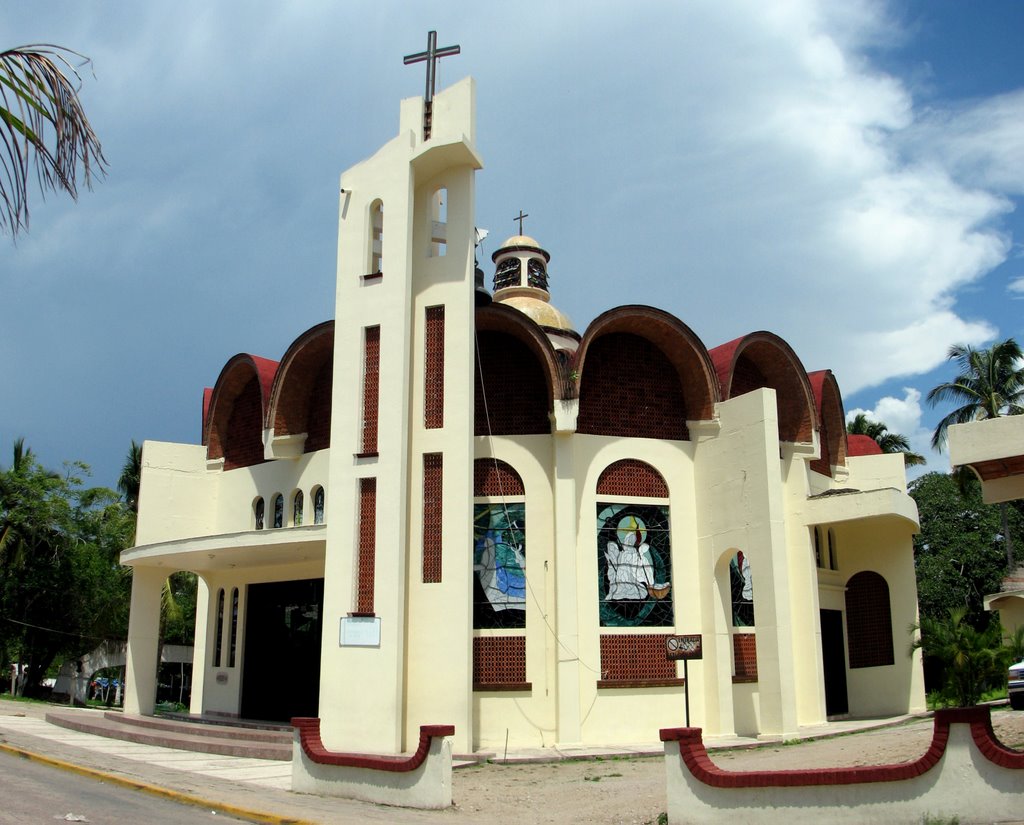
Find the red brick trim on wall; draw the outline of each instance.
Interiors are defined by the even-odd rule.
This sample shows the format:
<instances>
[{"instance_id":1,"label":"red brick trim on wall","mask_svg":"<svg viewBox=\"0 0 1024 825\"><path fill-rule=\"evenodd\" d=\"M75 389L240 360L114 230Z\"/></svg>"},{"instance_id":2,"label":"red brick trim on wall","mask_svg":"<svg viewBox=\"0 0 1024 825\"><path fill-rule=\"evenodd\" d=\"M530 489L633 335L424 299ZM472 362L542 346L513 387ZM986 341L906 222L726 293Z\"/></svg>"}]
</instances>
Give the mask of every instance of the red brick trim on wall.
<instances>
[{"instance_id":1,"label":"red brick trim on wall","mask_svg":"<svg viewBox=\"0 0 1024 825\"><path fill-rule=\"evenodd\" d=\"M734 662L734 670L733 683L752 683L758 681L756 645L756 635L752 633L733 633L732 637Z\"/></svg>"},{"instance_id":2,"label":"red brick trim on wall","mask_svg":"<svg viewBox=\"0 0 1024 825\"><path fill-rule=\"evenodd\" d=\"M856 574L848 581L845 597L849 663L851 669L868 667L894 665L894 652L889 587L884 577L873 571L863 571Z\"/></svg>"},{"instance_id":3,"label":"red brick trim on wall","mask_svg":"<svg viewBox=\"0 0 1024 825\"><path fill-rule=\"evenodd\" d=\"M422 544L422 583L439 583L442 579L442 529L443 507L443 455L439 453L425 453L423 457L423 521Z\"/></svg>"},{"instance_id":4,"label":"red brick trim on wall","mask_svg":"<svg viewBox=\"0 0 1024 825\"><path fill-rule=\"evenodd\" d=\"M444 356L445 306L427 307L425 319L424 376L424 426L428 429L443 428L444 420Z\"/></svg>"},{"instance_id":5,"label":"red brick trim on wall","mask_svg":"<svg viewBox=\"0 0 1024 825\"><path fill-rule=\"evenodd\" d=\"M679 728L661 729L660 734L661 741L678 741L682 760L693 776L706 785L721 788L746 788L844 785L907 780L922 775L937 765L944 753L948 742L950 723L966 723L970 725L972 738L981 753L990 761L1005 768L1024 769L1024 754L1007 748L996 738L991 726L990 708L986 706L935 711L932 742L923 756L914 761L888 765L773 771L727 771L714 764L706 752L700 728Z\"/></svg>"},{"instance_id":6,"label":"red brick trim on wall","mask_svg":"<svg viewBox=\"0 0 1024 825\"><path fill-rule=\"evenodd\" d=\"M531 686L526 680L526 636L497 636L473 637L473 690L528 690Z\"/></svg>"},{"instance_id":7,"label":"red brick trim on wall","mask_svg":"<svg viewBox=\"0 0 1024 825\"><path fill-rule=\"evenodd\" d=\"M612 687L618 684L633 686L655 683L662 684L683 684L683 680L677 678L676 663L666 659L666 640L670 634L604 634L600 635L601 674L600 687Z\"/></svg>"},{"instance_id":8,"label":"red brick trim on wall","mask_svg":"<svg viewBox=\"0 0 1024 825\"><path fill-rule=\"evenodd\" d=\"M634 459L624 459L611 464L602 472L597 483L596 491L598 495L617 496L637 496L657 498L668 498L669 494L668 487L662 475L650 465L642 461Z\"/></svg>"},{"instance_id":9,"label":"red brick trim on wall","mask_svg":"<svg viewBox=\"0 0 1024 825\"><path fill-rule=\"evenodd\" d=\"M377 453L379 398L380 344L380 326L366 327L364 333L363 397L362 404L363 418L361 444L361 453Z\"/></svg>"},{"instance_id":10,"label":"red brick trim on wall","mask_svg":"<svg viewBox=\"0 0 1024 825\"><path fill-rule=\"evenodd\" d=\"M491 458L484 458L474 460L474 497L490 497L521 496L525 495L525 488L521 477L515 469L506 462Z\"/></svg>"},{"instance_id":11,"label":"red brick trim on wall","mask_svg":"<svg viewBox=\"0 0 1024 825\"><path fill-rule=\"evenodd\" d=\"M356 611L362 614L374 614L375 557L376 482L376 478L361 478L359 489L359 538L357 568L357 602Z\"/></svg>"},{"instance_id":12,"label":"red brick trim on wall","mask_svg":"<svg viewBox=\"0 0 1024 825\"><path fill-rule=\"evenodd\" d=\"M391 772L411 772L423 764L429 751L431 740L436 737L453 736L456 728L452 725L424 725L420 727L420 735L417 749L412 756L387 755L329 751L323 745L320 733L320 718L295 717L291 719L291 725L297 729L302 750L311 761L318 764L340 767L350 767Z\"/></svg>"}]
</instances>

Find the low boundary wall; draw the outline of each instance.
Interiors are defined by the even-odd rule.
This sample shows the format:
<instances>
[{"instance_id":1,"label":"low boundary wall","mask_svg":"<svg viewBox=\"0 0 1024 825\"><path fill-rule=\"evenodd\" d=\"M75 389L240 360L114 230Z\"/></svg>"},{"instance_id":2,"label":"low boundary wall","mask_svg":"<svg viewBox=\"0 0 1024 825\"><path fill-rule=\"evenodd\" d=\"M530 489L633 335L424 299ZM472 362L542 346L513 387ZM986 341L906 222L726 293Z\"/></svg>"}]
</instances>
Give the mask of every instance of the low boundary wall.
<instances>
[{"instance_id":1,"label":"low boundary wall","mask_svg":"<svg viewBox=\"0 0 1024 825\"><path fill-rule=\"evenodd\" d=\"M399 756L327 751L320 738L320 718L292 718L291 723L294 727L292 770L292 791L330 795L403 807L433 809L448 808L452 803L452 753L449 738L456 729L450 725L421 725L418 749L410 756Z\"/></svg>"},{"instance_id":2,"label":"low boundary wall","mask_svg":"<svg viewBox=\"0 0 1024 825\"><path fill-rule=\"evenodd\" d=\"M715 765L706 752L700 728L674 728L660 730L665 749L669 823L730 823L745 821L792 824L830 822L867 823L920 823L925 816L958 817L966 822L1021 818L1024 807L1024 753L1006 748L994 735L988 706L935 711L932 743L922 757L911 762L890 765L774 771L727 771Z\"/></svg>"}]
</instances>

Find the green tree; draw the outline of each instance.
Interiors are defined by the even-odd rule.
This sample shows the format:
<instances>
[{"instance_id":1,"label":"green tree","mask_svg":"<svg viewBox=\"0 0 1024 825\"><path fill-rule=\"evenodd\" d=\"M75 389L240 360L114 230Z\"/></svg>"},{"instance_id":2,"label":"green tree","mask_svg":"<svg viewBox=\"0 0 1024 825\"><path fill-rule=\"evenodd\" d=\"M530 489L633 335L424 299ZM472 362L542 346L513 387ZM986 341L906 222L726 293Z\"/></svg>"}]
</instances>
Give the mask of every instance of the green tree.
<instances>
[{"instance_id":1,"label":"green tree","mask_svg":"<svg viewBox=\"0 0 1024 825\"><path fill-rule=\"evenodd\" d=\"M927 401L933 407L941 403L951 403L959 405L942 418L936 426L932 440L932 448L939 449L945 446L949 425L1024 413L1024 369L1021 350L1015 339L1009 338L986 349L977 350L970 346L958 344L951 347L946 357L957 364L958 372L953 381L940 384L927 393ZM1007 565L1011 569L1014 561L1013 541L1008 507L1004 503L1001 508Z\"/></svg>"},{"instance_id":2,"label":"green tree","mask_svg":"<svg viewBox=\"0 0 1024 825\"><path fill-rule=\"evenodd\" d=\"M982 503L980 482L972 478L962 488L954 474L930 472L911 482L909 492L917 504L921 527L920 533L914 537L914 548L919 608L922 619L943 620L952 608L966 608L968 621L978 628L988 627L992 615L983 609L983 595L998 591L1005 569L1005 557L999 507ZM1018 507L1011 507L1009 516L1016 530L1024 527L1024 520Z\"/></svg>"},{"instance_id":3,"label":"green tree","mask_svg":"<svg viewBox=\"0 0 1024 825\"><path fill-rule=\"evenodd\" d=\"M28 194L30 170L33 165L42 192L63 190L77 200L79 174L88 188L95 174L104 174L106 163L99 141L91 126L79 99L80 76L69 59L80 58L83 65L90 61L73 51L49 44L18 47L0 52L0 162L0 227L9 230L13 236L29 225Z\"/></svg>"},{"instance_id":4,"label":"green tree","mask_svg":"<svg viewBox=\"0 0 1024 825\"><path fill-rule=\"evenodd\" d=\"M926 464L925 457L911 451L908 439L903 435L889 431L883 422L874 421L869 419L866 413L859 413L847 423L847 434L865 435L873 439L879 446L883 453L902 453L906 466L915 466Z\"/></svg>"},{"instance_id":5,"label":"green tree","mask_svg":"<svg viewBox=\"0 0 1024 825\"><path fill-rule=\"evenodd\" d=\"M86 488L82 482L88 471L84 464L70 463L62 475L43 468L19 438L10 467L0 470L0 531L3 535L3 552L0 558L0 664L5 672L9 662L18 662L28 671L23 690L32 696L57 656L79 657L107 637L125 637L130 580L117 562L119 552L130 542L133 523L130 513L114 492L104 488Z\"/></svg>"},{"instance_id":6,"label":"green tree","mask_svg":"<svg viewBox=\"0 0 1024 825\"><path fill-rule=\"evenodd\" d=\"M911 647L921 648L924 655L941 663L943 670L942 688L939 693L942 704L964 707L977 705L986 690L1000 683L1010 662L1008 649L1001 644L999 623L992 623L980 631L967 620L967 610L963 606L949 610L944 618L922 617L918 627L920 634Z\"/></svg>"},{"instance_id":7,"label":"green tree","mask_svg":"<svg viewBox=\"0 0 1024 825\"><path fill-rule=\"evenodd\" d=\"M138 513L138 501L141 482L142 458L142 446L132 439L129 451L122 468L117 484L118 491L122 494L127 505L134 513Z\"/></svg>"}]
</instances>

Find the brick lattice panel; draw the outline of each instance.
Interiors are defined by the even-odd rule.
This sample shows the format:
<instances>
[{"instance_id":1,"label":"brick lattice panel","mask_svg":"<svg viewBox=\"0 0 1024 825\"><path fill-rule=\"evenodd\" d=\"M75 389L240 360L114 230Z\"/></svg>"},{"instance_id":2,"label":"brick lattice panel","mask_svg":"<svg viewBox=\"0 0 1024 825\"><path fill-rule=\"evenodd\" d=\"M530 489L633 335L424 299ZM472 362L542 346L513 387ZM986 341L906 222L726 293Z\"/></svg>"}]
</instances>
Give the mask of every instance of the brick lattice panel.
<instances>
[{"instance_id":1,"label":"brick lattice panel","mask_svg":"<svg viewBox=\"0 0 1024 825\"><path fill-rule=\"evenodd\" d=\"M235 398L228 419L223 451L225 470L256 465L264 461L262 396L258 377L254 375L245 385Z\"/></svg>"},{"instance_id":2,"label":"brick lattice panel","mask_svg":"<svg viewBox=\"0 0 1024 825\"><path fill-rule=\"evenodd\" d=\"M333 374L333 359L329 357L320 368L310 391L309 415L306 427L307 437L304 447L304 452L312 452L330 447L331 405Z\"/></svg>"},{"instance_id":3,"label":"brick lattice panel","mask_svg":"<svg viewBox=\"0 0 1024 825\"><path fill-rule=\"evenodd\" d=\"M443 428L444 418L444 353L445 309L443 305L426 308L424 366L424 426L428 429Z\"/></svg>"},{"instance_id":4,"label":"brick lattice panel","mask_svg":"<svg viewBox=\"0 0 1024 825\"><path fill-rule=\"evenodd\" d=\"M428 453L423 455L423 522L422 545L422 582L427 583L439 583L442 579L442 535L443 501L442 495L443 481L443 457L441 453Z\"/></svg>"},{"instance_id":5,"label":"brick lattice panel","mask_svg":"<svg viewBox=\"0 0 1024 825\"><path fill-rule=\"evenodd\" d=\"M474 460L474 497L483 497L522 496L526 494L523 482L517 471L506 462L489 458Z\"/></svg>"},{"instance_id":6,"label":"brick lattice panel","mask_svg":"<svg viewBox=\"0 0 1024 825\"><path fill-rule=\"evenodd\" d=\"M597 484L597 494L612 496L638 496L660 498L667 498L669 494L667 485L660 473L647 463L634 459L626 459L612 463L602 473Z\"/></svg>"},{"instance_id":7,"label":"brick lattice panel","mask_svg":"<svg viewBox=\"0 0 1024 825\"><path fill-rule=\"evenodd\" d=\"M734 682L758 682L756 645L756 635L752 633L738 633L732 635L734 666Z\"/></svg>"},{"instance_id":8,"label":"brick lattice panel","mask_svg":"<svg viewBox=\"0 0 1024 825\"><path fill-rule=\"evenodd\" d=\"M669 634L631 634L627 635L600 635L601 667L601 680L609 681L641 682L647 680L671 680L677 678L675 661L666 660L666 640Z\"/></svg>"},{"instance_id":9,"label":"brick lattice panel","mask_svg":"<svg viewBox=\"0 0 1024 825\"><path fill-rule=\"evenodd\" d=\"M729 397L734 398L757 389L768 386L768 382L764 375L754 362L744 353L737 359L733 369Z\"/></svg>"},{"instance_id":10,"label":"brick lattice panel","mask_svg":"<svg viewBox=\"0 0 1024 825\"><path fill-rule=\"evenodd\" d=\"M376 485L376 478L361 478L359 488L359 534L357 584L357 600L356 611L362 613L374 613L375 555Z\"/></svg>"},{"instance_id":11,"label":"brick lattice panel","mask_svg":"<svg viewBox=\"0 0 1024 825\"><path fill-rule=\"evenodd\" d=\"M872 571L864 571L853 576L848 583L846 594L846 614L850 669L857 668L890 665L894 664L891 612L888 585L882 576Z\"/></svg>"},{"instance_id":12,"label":"brick lattice panel","mask_svg":"<svg viewBox=\"0 0 1024 825\"><path fill-rule=\"evenodd\" d=\"M826 381L822 390L822 397L820 431L821 457L811 463L811 470L825 475L831 475L831 466L845 466L845 432L844 417L837 391L833 385Z\"/></svg>"},{"instance_id":13,"label":"brick lattice panel","mask_svg":"<svg viewBox=\"0 0 1024 825\"><path fill-rule=\"evenodd\" d=\"M594 340L588 349L581 378L577 432L600 435L685 440L688 436L683 389L677 371L662 351L643 337L627 333L610 333Z\"/></svg>"},{"instance_id":14,"label":"brick lattice panel","mask_svg":"<svg viewBox=\"0 0 1024 825\"><path fill-rule=\"evenodd\" d=\"M536 357L525 344L510 335L495 332L479 331L478 336L478 348L486 396L485 406L479 367L476 374L475 389L475 435L504 435L549 434L551 430L549 415L549 389L543 368Z\"/></svg>"},{"instance_id":15,"label":"brick lattice panel","mask_svg":"<svg viewBox=\"0 0 1024 825\"><path fill-rule=\"evenodd\" d=\"M364 349L363 401L362 453L377 452L379 395L380 345L380 326L365 328Z\"/></svg>"},{"instance_id":16,"label":"brick lattice panel","mask_svg":"<svg viewBox=\"0 0 1024 825\"><path fill-rule=\"evenodd\" d=\"M473 683L480 686L521 684L526 682L526 641L524 636L490 636L488 637L474 637L473 642Z\"/></svg>"}]
</instances>

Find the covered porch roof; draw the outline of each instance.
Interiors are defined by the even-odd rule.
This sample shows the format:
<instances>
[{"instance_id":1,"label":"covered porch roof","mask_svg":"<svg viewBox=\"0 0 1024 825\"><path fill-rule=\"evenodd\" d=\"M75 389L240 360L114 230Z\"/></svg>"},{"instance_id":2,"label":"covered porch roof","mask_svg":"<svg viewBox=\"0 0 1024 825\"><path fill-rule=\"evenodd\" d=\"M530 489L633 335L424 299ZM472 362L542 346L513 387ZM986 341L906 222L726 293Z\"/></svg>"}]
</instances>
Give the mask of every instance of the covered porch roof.
<instances>
[{"instance_id":1,"label":"covered porch roof","mask_svg":"<svg viewBox=\"0 0 1024 825\"><path fill-rule=\"evenodd\" d=\"M299 527L258 530L182 539L137 546L121 552L121 564L133 567L161 567L169 571L186 570L201 572L224 570L240 567L262 567L324 561L326 544L326 524Z\"/></svg>"}]
</instances>

